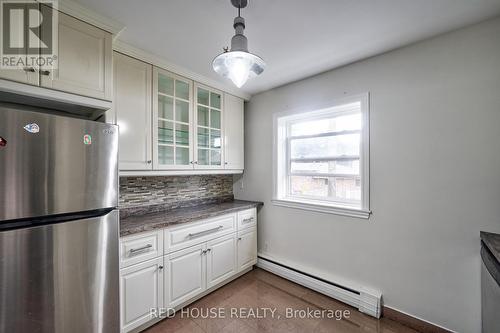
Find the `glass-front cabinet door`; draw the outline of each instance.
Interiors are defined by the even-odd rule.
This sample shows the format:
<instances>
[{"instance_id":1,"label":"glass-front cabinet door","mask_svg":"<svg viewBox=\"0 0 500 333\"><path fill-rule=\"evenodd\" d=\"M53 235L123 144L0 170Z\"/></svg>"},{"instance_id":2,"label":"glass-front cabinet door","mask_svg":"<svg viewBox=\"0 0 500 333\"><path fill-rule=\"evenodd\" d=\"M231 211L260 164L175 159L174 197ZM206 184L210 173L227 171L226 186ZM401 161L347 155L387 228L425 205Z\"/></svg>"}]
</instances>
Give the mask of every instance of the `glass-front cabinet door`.
<instances>
[{"instance_id":1,"label":"glass-front cabinet door","mask_svg":"<svg viewBox=\"0 0 500 333\"><path fill-rule=\"evenodd\" d=\"M195 168L202 169L214 169L223 168L223 141L222 128L223 96L222 92L197 84L195 86L195 158L194 160Z\"/></svg>"},{"instance_id":2,"label":"glass-front cabinet door","mask_svg":"<svg viewBox=\"0 0 500 333\"><path fill-rule=\"evenodd\" d=\"M192 99L193 83L189 80L158 68L154 68L153 85L154 96L153 99L153 124L154 142L153 146L154 166L157 169L192 169L194 164L193 159L193 122Z\"/></svg>"}]
</instances>

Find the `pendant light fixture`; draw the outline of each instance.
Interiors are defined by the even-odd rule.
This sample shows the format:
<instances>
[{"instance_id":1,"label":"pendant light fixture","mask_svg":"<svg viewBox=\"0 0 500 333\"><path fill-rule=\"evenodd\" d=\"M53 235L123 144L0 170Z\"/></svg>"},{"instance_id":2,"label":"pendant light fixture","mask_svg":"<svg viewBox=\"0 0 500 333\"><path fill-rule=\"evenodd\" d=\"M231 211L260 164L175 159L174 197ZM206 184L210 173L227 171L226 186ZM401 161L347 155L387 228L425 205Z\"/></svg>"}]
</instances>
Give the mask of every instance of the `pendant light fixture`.
<instances>
[{"instance_id":1,"label":"pendant light fixture","mask_svg":"<svg viewBox=\"0 0 500 333\"><path fill-rule=\"evenodd\" d=\"M235 30L235 34L232 38L231 43L231 49L229 50L225 48L224 52L216 57L213 61L212 65L215 72L224 77L231 79L234 84L239 88L243 86L247 81L247 80L260 74L264 71L265 63L262 58L254 54L248 52L248 42L246 37L244 36L245 22L244 18L240 16L240 12L241 8L245 8L248 4L248 0L231 0L232 5L238 8L238 15L234 20L233 26Z\"/></svg>"}]
</instances>

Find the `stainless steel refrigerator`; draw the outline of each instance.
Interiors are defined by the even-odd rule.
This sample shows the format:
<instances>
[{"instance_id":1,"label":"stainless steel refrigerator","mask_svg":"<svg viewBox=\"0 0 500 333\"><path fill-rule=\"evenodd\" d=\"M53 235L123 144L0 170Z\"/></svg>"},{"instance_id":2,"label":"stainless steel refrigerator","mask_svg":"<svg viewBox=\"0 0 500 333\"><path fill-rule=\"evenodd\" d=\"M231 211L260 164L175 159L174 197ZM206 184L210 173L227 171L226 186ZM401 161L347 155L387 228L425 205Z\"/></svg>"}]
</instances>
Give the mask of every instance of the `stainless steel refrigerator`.
<instances>
[{"instance_id":1,"label":"stainless steel refrigerator","mask_svg":"<svg viewBox=\"0 0 500 333\"><path fill-rule=\"evenodd\" d=\"M117 207L118 197L118 128L112 125L38 112L22 107L0 105L0 332L80 333L99 332L119 332L119 270L118 247L119 227Z\"/></svg>"}]
</instances>

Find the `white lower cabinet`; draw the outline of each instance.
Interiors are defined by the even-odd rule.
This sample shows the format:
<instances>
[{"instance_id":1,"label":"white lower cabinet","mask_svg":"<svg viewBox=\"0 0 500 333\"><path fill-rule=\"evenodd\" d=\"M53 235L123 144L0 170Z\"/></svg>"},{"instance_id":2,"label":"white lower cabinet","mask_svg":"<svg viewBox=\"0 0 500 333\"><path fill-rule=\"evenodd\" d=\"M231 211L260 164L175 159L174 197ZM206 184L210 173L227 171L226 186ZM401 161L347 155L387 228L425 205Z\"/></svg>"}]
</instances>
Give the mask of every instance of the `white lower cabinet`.
<instances>
[{"instance_id":1,"label":"white lower cabinet","mask_svg":"<svg viewBox=\"0 0 500 333\"><path fill-rule=\"evenodd\" d=\"M173 308L185 302L203 292L206 288L206 269L205 252L206 246L204 243L199 245L191 247L187 249L181 250L166 256L167 268L166 281L165 279L166 291L165 296L167 300L167 308Z\"/></svg>"},{"instance_id":2,"label":"white lower cabinet","mask_svg":"<svg viewBox=\"0 0 500 333\"><path fill-rule=\"evenodd\" d=\"M121 257L120 286L121 332L126 332L147 326L157 321L156 317L152 316L152 308L158 315L173 308L178 309L193 301L203 293L214 290L238 274L252 267L257 261L257 236L256 227L246 227L241 231L236 227L237 213L233 213L200 222L189 223L184 226L132 235L120 239ZM172 247L177 238L190 240ZM245 215L251 213L256 217L256 212L245 211ZM211 232L215 223L217 232ZM228 220L227 229L222 222ZM198 239L199 243L193 245L194 239ZM154 254L158 257L150 259ZM141 258L145 260L137 263Z\"/></svg>"},{"instance_id":3,"label":"white lower cabinet","mask_svg":"<svg viewBox=\"0 0 500 333\"><path fill-rule=\"evenodd\" d=\"M120 273L120 311L122 332L127 332L151 320L151 309L163 309L163 289L164 285L163 270L163 257L157 258L122 269Z\"/></svg>"},{"instance_id":4,"label":"white lower cabinet","mask_svg":"<svg viewBox=\"0 0 500 333\"><path fill-rule=\"evenodd\" d=\"M255 228L247 230L238 233L237 244L237 267L238 271L241 271L256 264L257 260L257 232Z\"/></svg>"},{"instance_id":5,"label":"white lower cabinet","mask_svg":"<svg viewBox=\"0 0 500 333\"><path fill-rule=\"evenodd\" d=\"M236 265L237 267L236 258L236 234L232 234L227 236L223 237L207 242L207 253L206 257L207 265L207 288L210 288L224 281L236 273Z\"/></svg>"}]
</instances>

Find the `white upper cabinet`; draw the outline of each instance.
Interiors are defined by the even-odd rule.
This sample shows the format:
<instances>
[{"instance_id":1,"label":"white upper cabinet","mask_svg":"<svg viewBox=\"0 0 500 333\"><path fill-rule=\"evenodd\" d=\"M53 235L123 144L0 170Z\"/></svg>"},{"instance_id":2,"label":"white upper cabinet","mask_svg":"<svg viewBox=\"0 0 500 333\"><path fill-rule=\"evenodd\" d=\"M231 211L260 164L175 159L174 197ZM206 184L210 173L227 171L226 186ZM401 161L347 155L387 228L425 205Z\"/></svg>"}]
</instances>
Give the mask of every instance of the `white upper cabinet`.
<instances>
[{"instance_id":1,"label":"white upper cabinet","mask_svg":"<svg viewBox=\"0 0 500 333\"><path fill-rule=\"evenodd\" d=\"M224 115L223 106L224 104L222 92L196 83L195 88L196 107L195 118L195 156L194 163L196 169L223 169L223 157L224 152L223 147L223 113Z\"/></svg>"},{"instance_id":2,"label":"white upper cabinet","mask_svg":"<svg viewBox=\"0 0 500 333\"><path fill-rule=\"evenodd\" d=\"M244 100L229 94L224 94L224 158L225 162L224 165L225 169L244 170Z\"/></svg>"},{"instance_id":3,"label":"white upper cabinet","mask_svg":"<svg viewBox=\"0 0 500 333\"><path fill-rule=\"evenodd\" d=\"M25 41L25 34L24 17L20 11L21 14L17 15L12 15L11 18L10 43L12 45L22 45L16 53L19 55L27 55L28 45ZM38 85L39 76L33 67L20 67L16 69L0 69L0 78L36 85ZM26 10L26 5L18 4L25 10ZM23 61L26 62L26 56L23 56Z\"/></svg>"},{"instance_id":4,"label":"white upper cabinet","mask_svg":"<svg viewBox=\"0 0 500 333\"><path fill-rule=\"evenodd\" d=\"M152 66L136 59L115 52L113 57L114 63L114 110L119 128L119 166L120 170L152 170L151 102L152 94Z\"/></svg>"},{"instance_id":5,"label":"white upper cabinet","mask_svg":"<svg viewBox=\"0 0 500 333\"><path fill-rule=\"evenodd\" d=\"M107 100L111 100L112 96L112 34L65 14L60 12L58 15L58 64L57 68L40 72L41 76L41 86L86 96ZM42 30L42 34L49 33Z\"/></svg>"},{"instance_id":6,"label":"white upper cabinet","mask_svg":"<svg viewBox=\"0 0 500 333\"><path fill-rule=\"evenodd\" d=\"M177 75L155 67L153 77L153 89L154 93L153 102L153 145L154 167L157 170L174 169L180 170L185 169L193 169L193 114L192 99L193 82Z\"/></svg>"}]
</instances>

